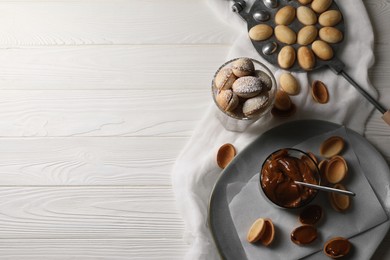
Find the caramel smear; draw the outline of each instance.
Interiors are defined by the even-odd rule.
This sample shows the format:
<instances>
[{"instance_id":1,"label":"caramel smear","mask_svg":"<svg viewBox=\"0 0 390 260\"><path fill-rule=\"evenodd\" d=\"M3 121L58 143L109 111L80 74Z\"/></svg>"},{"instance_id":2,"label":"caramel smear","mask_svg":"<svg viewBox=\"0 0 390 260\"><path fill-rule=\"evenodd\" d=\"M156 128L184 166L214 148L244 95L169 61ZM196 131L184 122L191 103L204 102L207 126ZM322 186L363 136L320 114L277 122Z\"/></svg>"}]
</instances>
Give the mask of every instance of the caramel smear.
<instances>
[{"instance_id":1,"label":"caramel smear","mask_svg":"<svg viewBox=\"0 0 390 260\"><path fill-rule=\"evenodd\" d=\"M313 153L309 152L307 152L308 156L302 156L302 158L301 158L314 173L317 169L318 160L317 159Z\"/></svg>"},{"instance_id":2,"label":"caramel smear","mask_svg":"<svg viewBox=\"0 0 390 260\"><path fill-rule=\"evenodd\" d=\"M268 198L273 202L280 206L290 208L299 206L311 199L317 194L317 190L306 188L302 188L293 181L302 181L313 184L319 184L315 176L316 172L313 172L308 165L304 161L289 154L288 150L282 149L267 159L262 168L261 173L261 187Z\"/></svg>"},{"instance_id":3,"label":"caramel smear","mask_svg":"<svg viewBox=\"0 0 390 260\"><path fill-rule=\"evenodd\" d=\"M312 205L307 206L305 209L304 208L301 212L299 216L299 221L303 224L314 225L318 223L322 217L323 215L323 210L321 206L312 204L314 205Z\"/></svg>"},{"instance_id":4,"label":"caramel smear","mask_svg":"<svg viewBox=\"0 0 390 260\"><path fill-rule=\"evenodd\" d=\"M327 241L324 246L324 253L329 257L334 259L346 256L349 253L352 246L348 239L341 237L336 237Z\"/></svg>"},{"instance_id":5,"label":"caramel smear","mask_svg":"<svg viewBox=\"0 0 390 260\"><path fill-rule=\"evenodd\" d=\"M317 239L318 235L317 228L311 225L303 225L293 230L293 232L291 234L291 241L298 245L306 245L311 243Z\"/></svg>"},{"instance_id":6,"label":"caramel smear","mask_svg":"<svg viewBox=\"0 0 390 260\"><path fill-rule=\"evenodd\" d=\"M232 160L235 156L236 154L236 150L234 146L232 144L228 143L223 145L219 148L217 155L217 163L220 168L224 169Z\"/></svg>"}]
</instances>

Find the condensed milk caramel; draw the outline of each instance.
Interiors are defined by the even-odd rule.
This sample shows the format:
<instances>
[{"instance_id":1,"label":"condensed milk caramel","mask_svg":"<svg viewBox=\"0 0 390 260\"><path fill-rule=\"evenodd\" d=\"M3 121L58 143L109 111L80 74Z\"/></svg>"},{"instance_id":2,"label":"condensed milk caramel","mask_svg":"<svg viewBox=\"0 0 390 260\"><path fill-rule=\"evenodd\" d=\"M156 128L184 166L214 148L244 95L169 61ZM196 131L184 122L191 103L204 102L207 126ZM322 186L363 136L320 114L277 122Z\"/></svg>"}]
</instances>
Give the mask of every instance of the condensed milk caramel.
<instances>
[{"instance_id":1,"label":"condensed milk caramel","mask_svg":"<svg viewBox=\"0 0 390 260\"><path fill-rule=\"evenodd\" d=\"M307 162L307 160L290 155L288 149L282 149L269 157L264 164L261 171L261 186L264 192L269 199L276 204L283 207L290 208L298 207L304 204L313 198L317 194L316 190L301 186L295 183L294 181L304 182L314 184L318 184L318 180L315 177L317 173L311 169Z\"/></svg>"},{"instance_id":2,"label":"condensed milk caramel","mask_svg":"<svg viewBox=\"0 0 390 260\"><path fill-rule=\"evenodd\" d=\"M351 248L351 243L345 238L340 237L336 237L332 239L331 239L327 242L326 243L324 247L324 253L328 256L332 258L339 258L344 256L348 254Z\"/></svg>"}]
</instances>

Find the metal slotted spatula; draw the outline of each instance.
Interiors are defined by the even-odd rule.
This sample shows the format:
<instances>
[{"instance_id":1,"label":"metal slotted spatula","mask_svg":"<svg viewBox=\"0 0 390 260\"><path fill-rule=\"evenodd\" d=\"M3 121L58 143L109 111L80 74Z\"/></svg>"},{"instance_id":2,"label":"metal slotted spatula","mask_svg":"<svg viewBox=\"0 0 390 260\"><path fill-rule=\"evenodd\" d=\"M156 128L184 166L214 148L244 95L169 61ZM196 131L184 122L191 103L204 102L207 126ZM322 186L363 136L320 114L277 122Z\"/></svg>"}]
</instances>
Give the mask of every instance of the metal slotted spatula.
<instances>
[{"instance_id":1,"label":"metal slotted spatula","mask_svg":"<svg viewBox=\"0 0 390 260\"><path fill-rule=\"evenodd\" d=\"M253 27L259 24L265 24L275 28L276 24L274 20L275 14L282 8L288 5L298 8L302 5L297 1L285 0L256 0L251 7L249 12L245 12L246 2L243 0L235 0L231 9L242 17L247 22L248 28L248 32ZM382 118L386 123L390 125L390 112L354 81L344 70L345 64L334 55L332 59L326 60L316 59L314 67L310 69L310 71L328 67L336 74L342 76L380 112L383 114ZM287 45L277 40L274 34L265 40L257 41L252 40L252 43L258 53L270 63L280 67L278 63L278 55L280 50ZM288 26L296 32L305 26L296 19ZM298 72L309 71L302 68L296 60L294 63L288 70ZM344 34L345 32L344 19L342 18L334 27ZM335 54L338 52L342 44L342 39L339 43L330 44ZM342 13L334 0L327 10L336 10ZM289 45L296 50L301 46L297 43ZM315 24L318 30L321 26L319 24Z\"/></svg>"}]
</instances>

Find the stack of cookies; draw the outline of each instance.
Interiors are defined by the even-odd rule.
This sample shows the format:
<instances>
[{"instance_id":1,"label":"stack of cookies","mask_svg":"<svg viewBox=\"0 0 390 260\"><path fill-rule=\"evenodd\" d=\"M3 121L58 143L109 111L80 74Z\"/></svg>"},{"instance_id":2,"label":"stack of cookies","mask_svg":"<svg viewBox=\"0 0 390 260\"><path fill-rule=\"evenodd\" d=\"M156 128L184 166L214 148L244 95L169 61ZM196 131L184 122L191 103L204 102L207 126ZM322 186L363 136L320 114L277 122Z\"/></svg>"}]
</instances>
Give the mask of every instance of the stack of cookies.
<instances>
[{"instance_id":1,"label":"stack of cookies","mask_svg":"<svg viewBox=\"0 0 390 260\"><path fill-rule=\"evenodd\" d=\"M225 65L216 74L213 83L215 101L220 109L230 116L241 119L247 118L248 119L257 118L266 113L272 107L273 101L273 95L271 91L273 88L273 82L270 76L263 70L256 70L254 63L250 58L239 58Z\"/></svg>"}]
</instances>

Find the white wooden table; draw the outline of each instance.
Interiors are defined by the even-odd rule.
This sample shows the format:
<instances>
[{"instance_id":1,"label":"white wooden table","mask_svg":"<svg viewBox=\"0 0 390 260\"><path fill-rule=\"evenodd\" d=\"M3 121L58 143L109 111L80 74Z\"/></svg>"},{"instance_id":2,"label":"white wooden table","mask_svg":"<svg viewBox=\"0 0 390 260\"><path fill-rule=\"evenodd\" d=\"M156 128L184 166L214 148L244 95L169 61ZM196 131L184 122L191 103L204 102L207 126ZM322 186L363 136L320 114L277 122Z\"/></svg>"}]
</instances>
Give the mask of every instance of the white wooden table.
<instances>
[{"instance_id":1,"label":"white wooden table","mask_svg":"<svg viewBox=\"0 0 390 260\"><path fill-rule=\"evenodd\" d=\"M194 0L60 1L21 0L0 2L0 252L0 259L182 259L187 247L182 239L183 223L177 211L171 188L171 171L173 163L210 103L210 80L217 67L224 62L228 51L238 33L217 19L204 0ZM370 74L371 80L381 94L380 101L390 106L390 29L388 25L390 12L390 0L365 0L376 32L375 53L377 60ZM368 123L365 134L369 141L390 161L390 127L386 126L375 111ZM390 234L376 253L376 259L389 259Z\"/></svg>"}]
</instances>

